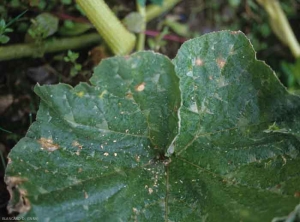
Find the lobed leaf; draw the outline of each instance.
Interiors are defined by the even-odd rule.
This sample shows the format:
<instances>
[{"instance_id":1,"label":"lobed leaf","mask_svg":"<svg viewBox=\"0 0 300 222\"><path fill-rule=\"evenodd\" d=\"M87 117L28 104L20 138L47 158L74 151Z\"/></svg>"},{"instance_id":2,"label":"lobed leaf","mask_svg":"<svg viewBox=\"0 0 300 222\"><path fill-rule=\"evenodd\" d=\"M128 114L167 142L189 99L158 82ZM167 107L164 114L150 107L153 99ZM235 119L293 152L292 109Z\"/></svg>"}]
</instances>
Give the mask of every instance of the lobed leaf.
<instances>
[{"instance_id":1,"label":"lobed leaf","mask_svg":"<svg viewBox=\"0 0 300 222\"><path fill-rule=\"evenodd\" d=\"M224 31L202 36L184 43L173 62L161 55L150 52L139 52L127 57L116 57L105 60L96 68L90 84L82 83L74 88L64 84L52 86L36 86L35 91L42 99L36 122L31 126L27 134L9 154L10 162L7 168L6 180L12 196L9 209L18 212L23 216L35 216L40 221L240 221L267 221L287 215L299 202L300 167L299 154L300 144L299 121L300 99L286 91L272 71L266 64L255 59L255 52L243 33Z\"/></svg>"}]
</instances>

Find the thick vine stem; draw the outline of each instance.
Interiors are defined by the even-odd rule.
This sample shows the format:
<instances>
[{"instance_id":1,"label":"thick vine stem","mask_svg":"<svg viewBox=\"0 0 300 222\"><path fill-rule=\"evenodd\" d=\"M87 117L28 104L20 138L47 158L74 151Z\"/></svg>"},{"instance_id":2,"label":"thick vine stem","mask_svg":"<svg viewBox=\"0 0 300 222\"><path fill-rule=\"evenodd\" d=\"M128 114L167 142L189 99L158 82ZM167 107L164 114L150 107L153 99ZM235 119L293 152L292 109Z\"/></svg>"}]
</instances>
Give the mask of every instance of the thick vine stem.
<instances>
[{"instance_id":1,"label":"thick vine stem","mask_svg":"<svg viewBox=\"0 0 300 222\"><path fill-rule=\"evenodd\" d=\"M278 0L257 0L257 2L263 6L267 12L270 20L270 24L272 29L279 39L285 44L289 47L294 57L296 58L300 57L300 46L292 30L284 12L283 11Z\"/></svg>"},{"instance_id":2,"label":"thick vine stem","mask_svg":"<svg viewBox=\"0 0 300 222\"><path fill-rule=\"evenodd\" d=\"M122 25L120 21L106 4L103 0L76 0L76 1L86 14L91 22L95 27L101 36L110 48L114 54L119 55L125 55L131 52L135 45L136 39L135 35L131 33Z\"/></svg>"},{"instance_id":3,"label":"thick vine stem","mask_svg":"<svg viewBox=\"0 0 300 222\"><path fill-rule=\"evenodd\" d=\"M76 37L69 38L55 39L49 40L44 42L37 47L36 43L24 44L17 44L6 46L0 47L0 61L23 58L24 57L34 57L41 54L53 52L63 51L69 49L74 49L86 47L91 45L100 43L101 40L99 34L95 33L90 33L92 34L87 34Z\"/></svg>"}]
</instances>

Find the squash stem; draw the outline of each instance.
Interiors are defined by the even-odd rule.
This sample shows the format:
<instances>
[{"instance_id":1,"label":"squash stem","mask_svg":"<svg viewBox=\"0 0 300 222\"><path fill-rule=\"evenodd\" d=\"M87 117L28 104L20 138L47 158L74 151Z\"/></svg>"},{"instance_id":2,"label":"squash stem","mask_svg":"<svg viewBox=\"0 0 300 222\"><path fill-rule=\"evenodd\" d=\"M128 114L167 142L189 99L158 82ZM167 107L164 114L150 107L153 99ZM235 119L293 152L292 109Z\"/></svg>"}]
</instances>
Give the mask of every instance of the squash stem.
<instances>
[{"instance_id":1,"label":"squash stem","mask_svg":"<svg viewBox=\"0 0 300 222\"><path fill-rule=\"evenodd\" d=\"M91 22L95 27L101 36L115 55L125 55L131 52L135 45L136 39L135 35L131 33L122 25L120 21L111 10L103 0L75 0L78 4L86 14Z\"/></svg>"},{"instance_id":2,"label":"squash stem","mask_svg":"<svg viewBox=\"0 0 300 222\"><path fill-rule=\"evenodd\" d=\"M289 47L294 57L296 58L300 57L300 47L299 43L296 38L294 32L293 32L284 12L283 11L278 0L257 0L258 3L263 6L268 14L270 22L271 27L273 31L280 40Z\"/></svg>"},{"instance_id":3,"label":"squash stem","mask_svg":"<svg viewBox=\"0 0 300 222\"><path fill-rule=\"evenodd\" d=\"M37 47L36 43L22 44L16 44L5 46L0 46L0 61L23 58L24 57L37 57L42 55L45 53L55 52L62 51L69 49L74 49L86 47L95 44L99 44L101 41L99 34L95 33L90 33L92 34L87 34L76 37L56 39L47 40Z\"/></svg>"}]
</instances>

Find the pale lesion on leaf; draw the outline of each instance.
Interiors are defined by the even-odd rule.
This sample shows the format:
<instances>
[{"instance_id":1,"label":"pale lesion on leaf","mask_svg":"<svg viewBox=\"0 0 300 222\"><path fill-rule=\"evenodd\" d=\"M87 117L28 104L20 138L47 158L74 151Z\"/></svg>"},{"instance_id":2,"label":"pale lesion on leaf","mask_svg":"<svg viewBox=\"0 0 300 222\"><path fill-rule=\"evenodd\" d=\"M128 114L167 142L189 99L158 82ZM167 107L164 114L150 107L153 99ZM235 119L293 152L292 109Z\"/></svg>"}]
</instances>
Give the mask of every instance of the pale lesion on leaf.
<instances>
[{"instance_id":1,"label":"pale lesion on leaf","mask_svg":"<svg viewBox=\"0 0 300 222\"><path fill-rule=\"evenodd\" d=\"M52 152L58 149L59 147L59 145L54 143L52 139L50 138L48 138L48 139L43 137L38 140L38 141L41 145L42 146L41 149L44 150L51 152Z\"/></svg>"},{"instance_id":2,"label":"pale lesion on leaf","mask_svg":"<svg viewBox=\"0 0 300 222\"><path fill-rule=\"evenodd\" d=\"M146 83L144 82L141 83L135 86L135 90L138 92L140 92L144 90L145 88Z\"/></svg>"},{"instance_id":3,"label":"pale lesion on leaf","mask_svg":"<svg viewBox=\"0 0 300 222\"><path fill-rule=\"evenodd\" d=\"M28 212L31 208L30 202L28 198L26 197L28 196L27 192L28 191L23 188L20 187L20 185L29 180L26 178L18 177L14 176L10 176L5 178L5 183L6 181L8 192L9 190L10 197L10 201L7 207L8 211L10 214L15 212L22 213Z\"/></svg>"},{"instance_id":4,"label":"pale lesion on leaf","mask_svg":"<svg viewBox=\"0 0 300 222\"><path fill-rule=\"evenodd\" d=\"M84 145L82 145L77 141L73 141L72 144L72 146L76 147L79 149L76 151L76 155L79 156L80 154L81 149L82 151L83 146Z\"/></svg>"},{"instance_id":5,"label":"pale lesion on leaf","mask_svg":"<svg viewBox=\"0 0 300 222\"><path fill-rule=\"evenodd\" d=\"M221 69L225 66L226 62L223 58L220 57L216 59L217 64L220 69Z\"/></svg>"},{"instance_id":6,"label":"pale lesion on leaf","mask_svg":"<svg viewBox=\"0 0 300 222\"><path fill-rule=\"evenodd\" d=\"M198 58L196 58L194 62L195 65L198 66L202 66L204 63L202 59Z\"/></svg>"},{"instance_id":7,"label":"pale lesion on leaf","mask_svg":"<svg viewBox=\"0 0 300 222\"><path fill-rule=\"evenodd\" d=\"M73 140L72 145L79 148L80 149L82 149L83 145L81 145L78 141L74 141Z\"/></svg>"}]
</instances>

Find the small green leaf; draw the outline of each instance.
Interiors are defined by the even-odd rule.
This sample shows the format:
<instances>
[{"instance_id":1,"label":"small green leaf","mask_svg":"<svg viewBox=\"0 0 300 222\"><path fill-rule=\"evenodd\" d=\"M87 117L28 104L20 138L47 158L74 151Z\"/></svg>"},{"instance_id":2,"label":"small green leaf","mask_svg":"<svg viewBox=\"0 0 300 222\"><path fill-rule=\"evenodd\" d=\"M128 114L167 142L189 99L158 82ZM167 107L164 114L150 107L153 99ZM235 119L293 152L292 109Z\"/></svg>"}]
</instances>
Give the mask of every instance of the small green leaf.
<instances>
[{"instance_id":1,"label":"small green leaf","mask_svg":"<svg viewBox=\"0 0 300 222\"><path fill-rule=\"evenodd\" d=\"M30 27L28 31L28 32L32 38L41 38L43 39L54 34L58 29L58 22L59 22L58 18L48 13L42 13L36 17L33 23Z\"/></svg>"},{"instance_id":2,"label":"small green leaf","mask_svg":"<svg viewBox=\"0 0 300 222\"><path fill-rule=\"evenodd\" d=\"M3 44L7 44L5 43L9 42L10 38L8 36L4 35L0 35L0 43Z\"/></svg>"},{"instance_id":3,"label":"small green leaf","mask_svg":"<svg viewBox=\"0 0 300 222\"><path fill-rule=\"evenodd\" d=\"M6 26L6 23L4 19L1 19L0 22L0 30L4 30Z\"/></svg>"},{"instance_id":4,"label":"small green leaf","mask_svg":"<svg viewBox=\"0 0 300 222\"><path fill-rule=\"evenodd\" d=\"M5 28L4 33L13 32L13 29L9 28Z\"/></svg>"},{"instance_id":5,"label":"small green leaf","mask_svg":"<svg viewBox=\"0 0 300 222\"><path fill-rule=\"evenodd\" d=\"M74 67L77 71L80 71L82 69L82 65L80 64L75 64Z\"/></svg>"}]
</instances>

